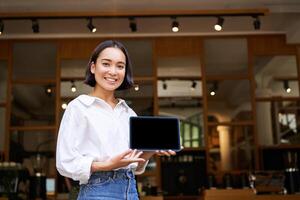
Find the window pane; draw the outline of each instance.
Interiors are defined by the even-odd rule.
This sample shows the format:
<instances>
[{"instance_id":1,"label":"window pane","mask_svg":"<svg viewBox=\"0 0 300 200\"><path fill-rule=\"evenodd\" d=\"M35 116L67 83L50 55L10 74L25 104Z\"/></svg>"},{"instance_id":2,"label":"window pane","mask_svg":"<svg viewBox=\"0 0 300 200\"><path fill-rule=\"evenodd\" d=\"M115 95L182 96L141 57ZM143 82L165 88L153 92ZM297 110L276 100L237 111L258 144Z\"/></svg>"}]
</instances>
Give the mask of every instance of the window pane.
<instances>
[{"instance_id":1,"label":"window pane","mask_svg":"<svg viewBox=\"0 0 300 200\"><path fill-rule=\"evenodd\" d=\"M300 123L300 119L299 115L300 111L300 103L297 101L269 101L265 102L256 102L257 112L257 128L259 143L262 145L287 144L300 144L300 136L299 131Z\"/></svg>"},{"instance_id":2,"label":"window pane","mask_svg":"<svg viewBox=\"0 0 300 200\"><path fill-rule=\"evenodd\" d=\"M208 39L204 40L205 65L206 75L224 75L243 74L247 74L248 70L248 55L247 40L243 38L229 39L230 38L223 39Z\"/></svg>"},{"instance_id":3,"label":"window pane","mask_svg":"<svg viewBox=\"0 0 300 200\"><path fill-rule=\"evenodd\" d=\"M25 42L23 43L14 43L13 48L13 78L55 78L56 74L56 44L52 43L35 43Z\"/></svg>"},{"instance_id":4,"label":"window pane","mask_svg":"<svg viewBox=\"0 0 300 200\"><path fill-rule=\"evenodd\" d=\"M7 87L7 62L5 61L0 60L0 102L4 102L6 101Z\"/></svg>"},{"instance_id":5,"label":"window pane","mask_svg":"<svg viewBox=\"0 0 300 200\"><path fill-rule=\"evenodd\" d=\"M299 97L299 87L297 77L298 79L297 72L297 62L295 56L262 56L255 58L255 62L254 69L256 85L257 85L256 90L256 97L270 97L274 96L279 97L277 96L291 97L291 96L295 97Z\"/></svg>"},{"instance_id":6,"label":"window pane","mask_svg":"<svg viewBox=\"0 0 300 200\"><path fill-rule=\"evenodd\" d=\"M2 150L2 152L4 151L5 135L5 113L6 109L4 107L0 107L0 153Z\"/></svg>"},{"instance_id":7,"label":"window pane","mask_svg":"<svg viewBox=\"0 0 300 200\"><path fill-rule=\"evenodd\" d=\"M254 147L253 128L250 126L209 126L209 152L211 159L210 166L209 166L212 171L219 171L242 170L247 170L254 169Z\"/></svg>"},{"instance_id":8,"label":"window pane","mask_svg":"<svg viewBox=\"0 0 300 200\"><path fill-rule=\"evenodd\" d=\"M132 62L133 74L135 76L153 76L152 61L153 60L152 55L152 41L150 40L123 40L122 43L124 44L128 51Z\"/></svg>"},{"instance_id":9,"label":"window pane","mask_svg":"<svg viewBox=\"0 0 300 200\"><path fill-rule=\"evenodd\" d=\"M134 87L128 90L118 91L116 92L116 96L119 98L124 99L131 108L139 115L153 115L153 86L152 82L141 82L143 83L138 83L136 87L138 87L138 91L137 88Z\"/></svg>"},{"instance_id":10,"label":"window pane","mask_svg":"<svg viewBox=\"0 0 300 200\"><path fill-rule=\"evenodd\" d=\"M250 89L250 84L248 80L224 80L220 81L213 81L207 83L207 87L208 95L207 93L208 103L208 115L215 117L218 122L246 121L252 119L252 110L250 94L251 94ZM212 118L209 118L210 122ZM214 92L214 94L211 93Z\"/></svg>"},{"instance_id":11,"label":"window pane","mask_svg":"<svg viewBox=\"0 0 300 200\"><path fill-rule=\"evenodd\" d=\"M13 98L12 104L11 123L12 126L21 125L19 126L42 125L54 125L55 117L55 86L41 85L27 85L19 84L14 86L13 86L12 90ZM50 87L52 91L51 93L46 93L46 88Z\"/></svg>"}]
</instances>

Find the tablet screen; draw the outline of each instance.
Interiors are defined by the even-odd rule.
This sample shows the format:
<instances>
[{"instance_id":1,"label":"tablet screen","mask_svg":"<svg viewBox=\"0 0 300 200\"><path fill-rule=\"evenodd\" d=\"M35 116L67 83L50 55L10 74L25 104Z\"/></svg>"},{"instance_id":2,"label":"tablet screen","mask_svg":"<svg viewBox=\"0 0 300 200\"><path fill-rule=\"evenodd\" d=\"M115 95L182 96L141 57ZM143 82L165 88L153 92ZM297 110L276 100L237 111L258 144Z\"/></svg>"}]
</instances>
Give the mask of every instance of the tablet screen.
<instances>
[{"instance_id":1,"label":"tablet screen","mask_svg":"<svg viewBox=\"0 0 300 200\"><path fill-rule=\"evenodd\" d=\"M180 132L179 119L172 117L147 117L144 116L140 117L130 117L130 149L147 150L169 150L180 151Z\"/></svg>"}]
</instances>

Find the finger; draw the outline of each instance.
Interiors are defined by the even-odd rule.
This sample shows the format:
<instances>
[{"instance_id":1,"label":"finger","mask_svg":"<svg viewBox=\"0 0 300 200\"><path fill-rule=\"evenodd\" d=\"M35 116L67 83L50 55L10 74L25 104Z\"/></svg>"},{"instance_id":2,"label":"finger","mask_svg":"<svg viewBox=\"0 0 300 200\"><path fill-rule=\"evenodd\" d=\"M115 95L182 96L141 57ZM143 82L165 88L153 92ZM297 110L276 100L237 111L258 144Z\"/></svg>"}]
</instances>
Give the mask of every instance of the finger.
<instances>
[{"instance_id":1,"label":"finger","mask_svg":"<svg viewBox=\"0 0 300 200\"><path fill-rule=\"evenodd\" d=\"M138 150L134 149L129 156L130 159L135 157L135 155L137 151Z\"/></svg>"},{"instance_id":2,"label":"finger","mask_svg":"<svg viewBox=\"0 0 300 200\"><path fill-rule=\"evenodd\" d=\"M119 155L118 157L121 158L123 158L131 154L133 150L131 149L129 149L120 154Z\"/></svg>"},{"instance_id":3,"label":"finger","mask_svg":"<svg viewBox=\"0 0 300 200\"><path fill-rule=\"evenodd\" d=\"M135 158L139 158L143 153L143 151L139 151L139 153L138 151L134 157Z\"/></svg>"},{"instance_id":4,"label":"finger","mask_svg":"<svg viewBox=\"0 0 300 200\"><path fill-rule=\"evenodd\" d=\"M170 154L168 152L164 151L160 151L161 154L166 156L170 156Z\"/></svg>"},{"instance_id":5,"label":"finger","mask_svg":"<svg viewBox=\"0 0 300 200\"><path fill-rule=\"evenodd\" d=\"M168 150L168 152L169 154L174 156L175 154L176 156L176 152L172 150Z\"/></svg>"}]
</instances>

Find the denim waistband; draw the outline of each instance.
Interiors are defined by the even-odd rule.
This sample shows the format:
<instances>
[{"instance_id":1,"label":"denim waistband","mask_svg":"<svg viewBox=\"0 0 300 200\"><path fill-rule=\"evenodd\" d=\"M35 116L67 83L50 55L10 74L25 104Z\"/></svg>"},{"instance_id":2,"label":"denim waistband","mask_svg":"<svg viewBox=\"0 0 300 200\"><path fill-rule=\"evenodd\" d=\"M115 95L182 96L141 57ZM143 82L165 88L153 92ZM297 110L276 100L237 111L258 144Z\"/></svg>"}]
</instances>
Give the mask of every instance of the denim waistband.
<instances>
[{"instance_id":1,"label":"denim waistband","mask_svg":"<svg viewBox=\"0 0 300 200\"><path fill-rule=\"evenodd\" d=\"M96 179L99 178L110 178L114 179L121 178L128 178L126 179L134 178L134 174L132 170L133 169L117 169L119 170L109 171L103 171L95 172L91 175L90 180Z\"/></svg>"}]
</instances>

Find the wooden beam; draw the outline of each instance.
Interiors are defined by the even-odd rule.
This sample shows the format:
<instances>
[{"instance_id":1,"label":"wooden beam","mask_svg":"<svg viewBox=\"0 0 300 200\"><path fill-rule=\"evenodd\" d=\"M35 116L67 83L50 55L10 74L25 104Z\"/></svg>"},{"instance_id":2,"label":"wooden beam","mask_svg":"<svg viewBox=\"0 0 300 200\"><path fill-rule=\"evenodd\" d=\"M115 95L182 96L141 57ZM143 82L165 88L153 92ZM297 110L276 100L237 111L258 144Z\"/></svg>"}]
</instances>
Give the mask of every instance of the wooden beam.
<instances>
[{"instance_id":1,"label":"wooden beam","mask_svg":"<svg viewBox=\"0 0 300 200\"><path fill-rule=\"evenodd\" d=\"M12 131L49 131L56 130L56 126L55 125L51 126L44 125L46 126L12 126L9 128L11 132Z\"/></svg>"},{"instance_id":2,"label":"wooden beam","mask_svg":"<svg viewBox=\"0 0 300 200\"><path fill-rule=\"evenodd\" d=\"M225 74L223 75L207 75L206 79L207 81L216 80L242 80L247 79L250 77L246 74L231 74L225 75Z\"/></svg>"},{"instance_id":3,"label":"wooden beam","mask_svg":"<svg viewBox=\"0 0 300 200\"><path fill-rule=\"evenodd\" d=\"M138 17L152 17L175 16L181 17L204 16L217 16L215 15L222 16L250 16L265 15L269 13L269 10L265 8L255 8L253 9L231 9L211 10L213 9L205 10L137 10L139 11L133 10L114 11L84 12L0 12L0 17L3 19L34 18L79 18L90 17L97 18L95 17L104 18L108 18L133 17L131 16Z\"/></svg>"},{"instance_id":4,"label":"wooden beam","mask_svg":"<svg viewBox=\"0 0 300 200\"><path fill-rule=\"evenodd\" d=\"M56 84L56 80L54 79L46 79L34 78L36 79L29 78L31 79L25 78L21 78L23 79L16 79L12 81L12 84L35 84L33 85L39 84L43 85L44 84Z\"/></svg>"},{"instance_id":5,"label":"wooden beam","mask_svg":"<svg viewBox=\"0 0 300 200\"><path fill-rule=\"evenodd\" d=\"M275 96L273 97L256 97L255 100L258 101L299 101L300 99L300 97L287 97L279 96Z\"/></svg>"},{"instance_id":6,"label":"wooden beam","mask_svg":"<svg viewBox=\"0 0 300 200\"><path fill-rule=\"evenodd\" d=\"M202 77L198 76L160 76L159 75L158 80L202 80Z\"/></svg>"},{"instance_id":7,"label":"wooden beam","mask_svg":"<svg viewBox=\"0 0 300 200\"><path fill-rule=\"evenodd\" d=\"M298 77L296 76L277 76L272 78L274 79L272 80L277 81L298 81Z\"/></svg>"},{"instance_id":8,"label":"wooden beam","mask_svg":"<svg viewBox=\"0 0 300 200\"><path fill-rule=\"evenodd\" d=\"M227 122L209 122L207 123L209 127L210 126L252 126L254 123L254 121L250 120L252 121L243 121Z\"/></svg>"}]
</instances>

